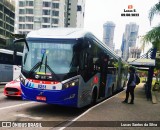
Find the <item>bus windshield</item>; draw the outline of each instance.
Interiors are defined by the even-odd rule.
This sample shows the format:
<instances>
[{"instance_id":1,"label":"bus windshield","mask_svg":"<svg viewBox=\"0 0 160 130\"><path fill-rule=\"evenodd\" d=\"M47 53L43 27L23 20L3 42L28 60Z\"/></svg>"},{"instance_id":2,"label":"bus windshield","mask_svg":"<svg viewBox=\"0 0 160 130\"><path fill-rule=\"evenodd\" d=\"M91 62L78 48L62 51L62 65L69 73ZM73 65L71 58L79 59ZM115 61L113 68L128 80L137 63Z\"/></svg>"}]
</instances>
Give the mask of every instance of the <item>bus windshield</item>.
<instances>
[{"instance_id":1,"label":"bus windshield","mask_svg":"<svg viewBox=\"0 0 160 130\"><path fill-rule=\"evenodd\" d=\"M23 69L28 72L33 71L37 73L39 72L40 73L51 74L51 71L55 73L53 74L64 74L74 72L77 70L77 66L74 61L76 61L73 59L76 59L76 51L77 50L73 49L76 44L76 40L58 40L50 39L52 40L44 39L37 39L31 40L33 39L28 39L27 41L29 48L29 52L28 50L25 46L24 48L23 59ZM36 68L38 69L33 69Z\"/></svg>"}]
</instances>

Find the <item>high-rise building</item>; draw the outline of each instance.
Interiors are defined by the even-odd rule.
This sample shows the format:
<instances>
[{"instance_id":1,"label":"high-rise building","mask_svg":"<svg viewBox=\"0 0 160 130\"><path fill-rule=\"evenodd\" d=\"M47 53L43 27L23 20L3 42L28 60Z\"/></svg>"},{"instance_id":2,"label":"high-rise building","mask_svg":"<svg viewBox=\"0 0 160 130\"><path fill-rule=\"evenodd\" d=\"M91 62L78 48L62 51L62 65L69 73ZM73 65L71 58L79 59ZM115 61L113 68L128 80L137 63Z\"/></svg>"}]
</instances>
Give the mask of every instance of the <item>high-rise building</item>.
<instances>
[{"instance_id":1,"label":"high-rise building","mask_svg":"<svg viewBox=\"0 0 160 130\"><path fill-rule=\"evenodd\" d=\"M123 35L121 48L122 54L122 58L125 60L127 60L129 56L129 48L131 47L135 47L136 45L137 38L138 34L139 26L135 23L130 23L126 25L124 34Z\"/></svg>"},{"instance_id":2,"label":"high-rise building","mask_svg":"<svg viewBox=\"0 0 160 130\"><path fill-rule=\"evenodd\" d=\"M115 46L113 42L114 37L114 33L115 25L113 22L110 21L106 22L103 26L103 42L108 46L110 46L108 47L112 50L114 50Z\"/></svg>"},{"instance_id":3,"label":"high-rise building","mask_svg":"<svg viewBox=\"0 0 160 130\"><path fill-rule=\"evenodd\" d=\"M120 58L122 54L122 53L120 49L116 49L115 52Z\"/></svg>"},{"instance_id":4,"label":"high-rise building","mask_svg":"<svg viewBox=\"0 0 160 130\"><path fill-rule=\"evenodd\" d=\"M17 0L16 3L16 28L15 33L24 34L26 34L32 30L42 28L62 27L79 27L79 28L83 27L84 23L85 0Z\"/></svg>"},{"instance_id":5,"label":"high-rise building","mask_svg":"<svg viewBox=\"0 0 160 130\"><path fill-rule=\"evenodd\" d=\"M15 20L14 22L15 16L15 7L11 2L10 0L0 0L0 47L4 47L6 45L7 41L11 36L11 35L14 31L14 26Z\"/></svg>"}]
</instances>

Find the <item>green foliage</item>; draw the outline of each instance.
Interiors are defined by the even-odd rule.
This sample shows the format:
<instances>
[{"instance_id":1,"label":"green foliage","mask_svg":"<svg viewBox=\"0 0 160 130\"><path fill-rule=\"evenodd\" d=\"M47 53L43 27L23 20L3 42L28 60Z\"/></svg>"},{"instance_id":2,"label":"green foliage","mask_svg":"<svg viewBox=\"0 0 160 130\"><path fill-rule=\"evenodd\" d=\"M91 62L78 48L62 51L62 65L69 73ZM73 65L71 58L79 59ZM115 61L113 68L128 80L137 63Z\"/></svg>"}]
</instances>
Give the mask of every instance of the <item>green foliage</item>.
<instances>
[{"instance_id":1,"label":"green foliage","mask_svg":"<svg viewBox=\"0 0 160 130\"><path fill-rule=\"evenodd\" d=\"M153 47L153 48L157 48L157 50L160 50L160 25L157 26L153 28L153 29L146 33L146 34L142 39L143 43L142 47L144 50L145 45L149 44L147 43L152 43ZM153 6L150 10L149 14L149 18L150 22L152 21L154 16L158 14L160 14L160 2L159 2Z\"/></svg>"},{"instance_id":2,"label":"green foliage","mask_svg":"<svg viewBox=\"0 0 160 130\"><path fill-rule=\"evenodd\" d=\"M143 39L143 44L145 44L145 45L149 43L150 41L155 49L156 47L158 51L159 49L160 51L160 25L156 27L155 27L151 30L148 32L147 33L143 38L142 41Z\"/></svg>"},{"instance_id":3,"label":"green foliage","mask_svg":"<svg viewBox=\"0 0 160 130\"><path fill-rule=\"evenodd\" d=\"M156 59L156 67L155 67L158 71L160 68L160 59Z\"/></svg>"},{"instance_id":4,"label":"green foliage","mask_svg":"<svg viewBox=\"0 0 160 130\"><path fill-rule=\"evenodd\" d=\"M150 23L151 25L151 21L152 21L154 16L160 13L160 2L159 2L153 6L150 10L149 13L149 17Z\"/></svg>"}]
</instances>

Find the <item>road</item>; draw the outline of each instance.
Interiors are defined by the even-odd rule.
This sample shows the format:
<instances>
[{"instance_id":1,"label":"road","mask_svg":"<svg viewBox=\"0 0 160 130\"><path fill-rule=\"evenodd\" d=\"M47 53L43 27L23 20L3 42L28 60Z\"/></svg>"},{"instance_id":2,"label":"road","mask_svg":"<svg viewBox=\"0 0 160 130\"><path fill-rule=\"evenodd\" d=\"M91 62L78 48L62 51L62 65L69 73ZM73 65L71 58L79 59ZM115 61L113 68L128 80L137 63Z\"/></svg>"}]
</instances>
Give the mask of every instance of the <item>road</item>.
<instances>
[{"instance_id":1,"label":"road","mask_svg":"<svg viewBox=\"0 0 160 130\"><path fill-rule=\"evenodd\" d=\"M54 105L50 105L43 103L34 102L30 101L24 101L20 99L22 98L8 98L3 95L3 85L1 85L0 88L0 121L19 121L17 122L26 121L26 122L31 121L35 122L38 121L38 122L45 121L53 121L52 125L54 126L51 128L45 128L45 130L47 129L51 129L55 126L60 126L67 121L72 120L76 117L78 116L86 110L88 108L80 109L73 108L67 107L63 107ZM15 128L13 129L15 130Z\"/></svg>"}]
</instances>

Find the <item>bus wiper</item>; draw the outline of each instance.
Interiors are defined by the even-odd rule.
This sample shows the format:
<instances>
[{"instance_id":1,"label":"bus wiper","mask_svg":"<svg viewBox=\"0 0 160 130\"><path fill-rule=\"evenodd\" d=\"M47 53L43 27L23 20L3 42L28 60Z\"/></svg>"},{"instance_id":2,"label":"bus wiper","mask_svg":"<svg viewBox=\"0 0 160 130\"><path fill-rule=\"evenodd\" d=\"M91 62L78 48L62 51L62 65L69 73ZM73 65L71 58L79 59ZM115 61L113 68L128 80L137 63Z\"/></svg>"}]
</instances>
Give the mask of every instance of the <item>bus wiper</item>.
<instances>
[{"instance_id":1,"label":"bus wiper","mask_svg":"<svg viewBox=\"0 0 160 130\"><path fill-rule=\"evenodd\" d=\"M44 53L41 59L41 61L40 61L34 66L33 67L28 73L29 75L31 72L35 72L38 68L40 66L39 72L41 70L41 66L43 62L44 57Z\"/></svg>"},{"instance_id":2,"label":"bus wiper","mask_svg":"<svg viewBox=\"0 0 160 130\"><path fill-rule=\"evenodd\" d=\"M44 52L43 55L41 59L41 64L39 69L39 73L40 72L43 61L44 57Z\"/></svg>"},{"instance_id":3,"label":"bus wiper","mask_svg":"<svg viewBox=\"0 0 160 130\"><path fill-rule=\"evenodd\" d=\"M28 73L29 75L31 72L35 72L42 63L41 61L39 62L34 66L33 67Z\"/></svg>"},{"instance_id":4,"label":"bus wiper","mask_svg":"<svg viewBox=\"0 0 160 130\"><path fill-rule=\"evenodd\" d=\"M48 68L52 75L53 76L55 77L58 82L59 80L59 78L50 67L47 63L47 57L46 55L45 64L45 74L46 72L46 68Z\"/></svg>"}]
</instances>

